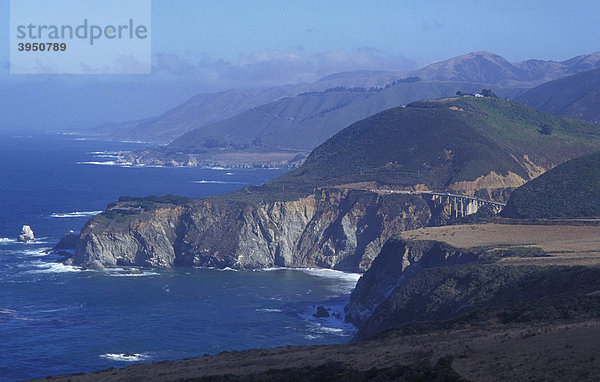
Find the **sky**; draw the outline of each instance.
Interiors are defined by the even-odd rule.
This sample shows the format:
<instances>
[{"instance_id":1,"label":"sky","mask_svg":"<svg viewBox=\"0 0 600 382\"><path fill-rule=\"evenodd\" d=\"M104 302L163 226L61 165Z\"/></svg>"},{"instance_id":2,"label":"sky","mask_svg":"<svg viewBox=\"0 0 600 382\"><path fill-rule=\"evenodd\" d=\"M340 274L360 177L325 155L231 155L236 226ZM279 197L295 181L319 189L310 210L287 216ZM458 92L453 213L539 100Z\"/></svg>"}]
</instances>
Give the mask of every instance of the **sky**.
<instances>
[{"instance_id":1,"label":"sky","mask_svg":"<svg viewBox=\"0 0 600 382\"><path fill-rule=\"evenodd\" d=\"M560 61L579 55L600 51L600 2L596 0L445 1L325 0L219 0L152 0L151 33L151 74L123 75L14 75L9 74L10 52L9 0L0 0L0 53L0 104L4 117L3 127L34 128L54 128L92 125L103 122L137 119L157 115L197 94L237 88L256 88L315 80L331 73L362 69L407 71L456 56L476 51L491 51L514 63L531 58ZM45 0L60 7L61 0Z\"/></svg>"}]
</instances>

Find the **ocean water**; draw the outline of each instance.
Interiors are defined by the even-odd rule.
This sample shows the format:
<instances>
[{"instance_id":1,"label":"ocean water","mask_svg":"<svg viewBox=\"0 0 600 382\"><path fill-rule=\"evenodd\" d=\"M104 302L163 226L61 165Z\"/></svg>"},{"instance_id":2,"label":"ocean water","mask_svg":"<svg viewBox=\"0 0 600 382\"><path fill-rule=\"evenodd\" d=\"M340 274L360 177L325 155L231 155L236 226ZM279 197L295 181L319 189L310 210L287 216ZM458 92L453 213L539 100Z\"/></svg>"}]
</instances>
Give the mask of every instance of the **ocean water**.
<instances>
[{"instance_id":1,"label":"ocean water","mask_svg":"<svg viewBox=\"0 0 600 382\"><path fill-rule=\"evenodd\" d=\"M284 172L280 170L257 170L118 166L114 162L116 152L146 147L142 144L80 140L67 136L47 135L21 136L4 133L0 137L0 380L15 380L116 367L124 367L133 363L185 358L234 350L291 345L307 345L348 342L354 333L353 327L336 318L317 319L312 316L316 305L324 305L340 313L359 275L323 270L272 269L257 271L242 271L184 268L168 270L150 269L115 269L104 271L86 271L56 263L56 256L43 254L66 232L79 230L88 218L122 195L160 195L168 193L196 197L233 191L245 184L260 184ZM21 244L14 241L24 223L31 226L37 238L34 243Z\"/></svg>"}]
</instances>

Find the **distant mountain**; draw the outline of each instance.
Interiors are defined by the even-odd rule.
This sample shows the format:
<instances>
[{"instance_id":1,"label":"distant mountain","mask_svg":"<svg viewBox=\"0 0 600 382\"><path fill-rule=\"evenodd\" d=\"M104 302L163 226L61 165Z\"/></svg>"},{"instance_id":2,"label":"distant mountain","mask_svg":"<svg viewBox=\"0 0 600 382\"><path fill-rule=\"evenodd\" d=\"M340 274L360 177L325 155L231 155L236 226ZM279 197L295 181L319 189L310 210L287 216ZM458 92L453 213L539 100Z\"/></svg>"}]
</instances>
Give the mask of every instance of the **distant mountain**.
<instances>
[{"instance_id":1,"label":"distant mountain","mask_svg":"<svg viewBox=\"0 0 600 382\"><path fill-rule=\"evenodd\" d=\"M370 90L362 88L336 88L323 92L312 92L293 97L285 98L279 101L253 108L236 116L203 128L192 130L174 141L166 147L172 150L191 150L210 147L235 145L241 147L271 148L270 149L282 148L309 151L355 121L362 119L381 111L420 99L454 96L457 90L468 92L480 92L484 84L477 84L450 82L401 82L384 89ZM514 94L513 90L494 87L494 91L504 96Z\"/></svg>"},{"instance_id":2,"label":"distant mountain","mask_svg":"<svg viewBox=\"0 0 600 382\"><path fill-rule=\"evenodd\" d=\"M542 84L517 97L517 101L521 102L538 109L557 115L600 123L600 69L594 69ZM580 65L589 64L585 59Z\"/></svg>"},{"instance_id":3,"label":"distant mountain","mask_svg":"<svg viewBox=\"0 0 600 382\"><path fill-rule=\"evenodd\" d=\"M529 60L518 63L510 63L499 55L488 52L474 52L437 63L432 64L422 69L412 72L411 75L418 76L424 80L472 82L494 84L505 86L512 86L531 87L547 81L553 80L582 71L600 67L600 52L588 55L578 56L562 62L537 60Z\"/></svg>"},{"instance_id":4,"label":"distant mountain","mask_svg":"<svg viewBox=\"0 0 600 382\"><path fill-rule=\"evenodd\" d=\"M253 108L234 117L186 133L165 147L142 151L128 156L124 161L136 163L170 165L255 166L271 166L282 167L299 165L312 149L355 121L365 118L381 111L420 99L454 96L457 90L474 93L489 85L471 83L406 81L400 80L389 87L377 89L353 88L334 88L324 92L310 92ZM510 96L522 90L490 86L496 93L503 96ZM262 156L249 160L231 155L237 152L261 152ZM267 153L279 153L274 157Z\"/></svg>"},{"instance_id":5,"label":"distant mountain","mask_svg":"<svg viewBox=\"0 0 600 382\"><path fill-rule=\"evenodd\" d=\"M387 71L365 70L356 70L347 72L335 73L324 77L319 80L320 82L327 81L334 81L341 80L346 81L351 80L368 79L380 77L392 73Z\"/></svg>"},{"instance_id":6,"label":"distant mountain","mask_svg":"<svg viewBox=\"0 0 600 382\"><path fill-rule=\"evenodd\" d=\"M522 80L523 74L513 65L500 56L489 52L478 52L456 57L441 62L435 63L411 73L425 80L440 81L456 81L473 82L495 84L509 80Z\"/></svg>"},{"instance_id":7,"label":"distant mountain","mask_svg":"<svg viewBox=\"0 0 600 382\"><path fill-rule=\"evenodd\" d=\"M216 93L202 94L193 97L184 103L172 109L157 117L136 121L131 121L123 123L106 124L94 129L94 134L114 138L123 138L160 143L167 143L190 130L233 116L261 104L268 103L281 98L296 95L304 85L297 86L282 86L259 91L255 90L233 90Z\"/></svg>"},{"instance_id":8,"label":"distant mountain","mask_svg":"<svg viewBox=\"0 0 600 382\"><path fill-rule=\"evenodd\" d=\"M514 191L502 213L504 217L521 218L567 218L590 217L600 217L600 153L595 153L568 161L560 165L538 177L528 182Z\"/></svg>"},{"instance_id":9,"label":"distant mountain","mask_svg":"<svg viewBox=\"0 0 600 382\"><path fill-rule=\"evenodd\" d=\"M479 88L492 86L514 89L527 89L546 81L557 79L580 71L600 67L600 53L576 57L562 62L530 60L519 63L510 63L496 54L485 52L476 52L443 61L412 72L392 72L364 70L332 74L312 83L280 86L259 90L233 90L217 93L199 95L157 117L120 124L109 124L93 130L93 134L115 138L122 138L161 143L167 143L189 131L206 127L250 110L279 100L286 97L294 97L307 92L324 92L329 89L342 88L384 88L398 81L411 77L424 82L455 82L478 84ZM406 94L398 94L398 100L389 107L421 99L429 99L453 94L457 90L467 90L465 85L462 89L456 89L451 93L435 90L428 92L419 90L411 94L413 87L405 87ZM520 93L505 91L503 95L512 97ZM352 122L367 116L362 114L347 122ZM299 115L290 115L296 119L303 118ZM236 128L247 128L247 124ZM372 112L382 111L384 107Z\"/></svg>"},{"instance_id":10,"label":"distant mountain","mask_svg":"<svg viewBox=\"0 0 600 382\"><path fill-rule=\"evenodd\" d=\"M293 97L306 92L318 92L337 87L362 88L382 87L394 81L407 77L404 73L398 73L379 71L356 71L336 74L322 78L316 82L277 86L265 89L243 90L234 89L222 92L196 95L177 107L171 109L159 116L141 120L105 124L83 132L83 133L111 138L123 138L158 143L162 144L167 143L189 131L229 118L255 107L273 102L288 97Z\"/></svg>"}]
</instances>

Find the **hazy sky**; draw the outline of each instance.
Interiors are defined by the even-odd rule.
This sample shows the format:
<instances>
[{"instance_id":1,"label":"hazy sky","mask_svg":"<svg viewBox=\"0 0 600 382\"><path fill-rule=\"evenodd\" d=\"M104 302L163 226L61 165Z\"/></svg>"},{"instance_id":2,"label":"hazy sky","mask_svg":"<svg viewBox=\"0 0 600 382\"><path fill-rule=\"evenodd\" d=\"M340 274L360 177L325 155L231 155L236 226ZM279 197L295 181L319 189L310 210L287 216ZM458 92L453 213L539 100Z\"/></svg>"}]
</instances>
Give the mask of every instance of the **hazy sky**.
<instances>
[{"instance_id":1,"label":"hazy sky","mask_svg":"<svg viewBox=\"0 0 600 382\"><path fill-rule=\"evenodd\" d=\"M5 33L0 40L0 82L0 99L6 124L36 126L44 123L57 126L146 117L157 114L197 93L244 87L257 87L314 80L329 73L359 69L408 70L465 53L484 50L496 53L513 62L534 58L560 61L579 55L600 51L600 0L573 1L484 1L382 1L330 1L272 0L252 1L152 0L152 39L153 75L70 75L39 76L33 75L9 76L9 0L0 0L0 26ZM41 118L11 114L24 108L26 104L39 109Z\"/></svg>"}]
</instances>

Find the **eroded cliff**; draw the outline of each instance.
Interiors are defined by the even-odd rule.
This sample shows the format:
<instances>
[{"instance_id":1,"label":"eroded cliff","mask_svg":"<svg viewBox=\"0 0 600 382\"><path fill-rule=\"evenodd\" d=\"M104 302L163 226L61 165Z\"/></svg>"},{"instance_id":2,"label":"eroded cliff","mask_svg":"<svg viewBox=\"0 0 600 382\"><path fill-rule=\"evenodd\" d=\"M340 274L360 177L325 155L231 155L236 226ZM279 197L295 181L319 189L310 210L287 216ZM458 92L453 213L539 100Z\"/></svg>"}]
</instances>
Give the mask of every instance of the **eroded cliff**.
<instances>
[{"instance_id":1,"label":"eroded cliff","mask_svg":"<svg viewBox=\"0 0 600 382\"><path fill-rule=\"evenodd\" d=\"M471 248L456 248L443 242L392 239L384 247L370 268L359 280L346 308L346 318L359 328L358 339L366 339L376 337L388 330L395 330L401 333L408 333L446 328L462 328L493 323L537 322L600 317L600 300L597 292L600 287L600 271L596 264L580 266L546 265L554 263L539 263L543 266L503 261L512 258L538 258L548 256L538 247L508 247L500 249L496 246Z\"/></svg>"},{"instance_id":2,"label":"eroded cliff","mask_svg":"<svg viewBox=\"0 0 600 382\"><path fill-rule=\"evenodd\" d=\"M355 190L325 189L293 201L247 202L216 198L193 201L179 205L155 203L150 206L138 201L119 202L111 206L103 213L90 220L82 230L73 263L86 266L97 265L107 266L132 265L163 267L181 265L244 269L276 266L297 267L322 267L357 272L368 269L386 241L401 231L413 229L427 225L432 216L426 201L415 195L387 194Z\"/></svg>"},{"instance_id":3,"label":"eroded cliff","mask_svg":"<svg viewBox=\"0 0 600 382\"><path fill-rule=\"evenodd\" d=\"M369 271L360 278L346 308L346 320L351 322L358 327L362 327L371 316L374 310L382 303L403 283L416 276L424 269L440 266L467 263L478 260L480 256L477 252L455 248L442 242L432 241L407 241L399 239L392 239L385 244Z\"/></svg>"}]
</instances>

